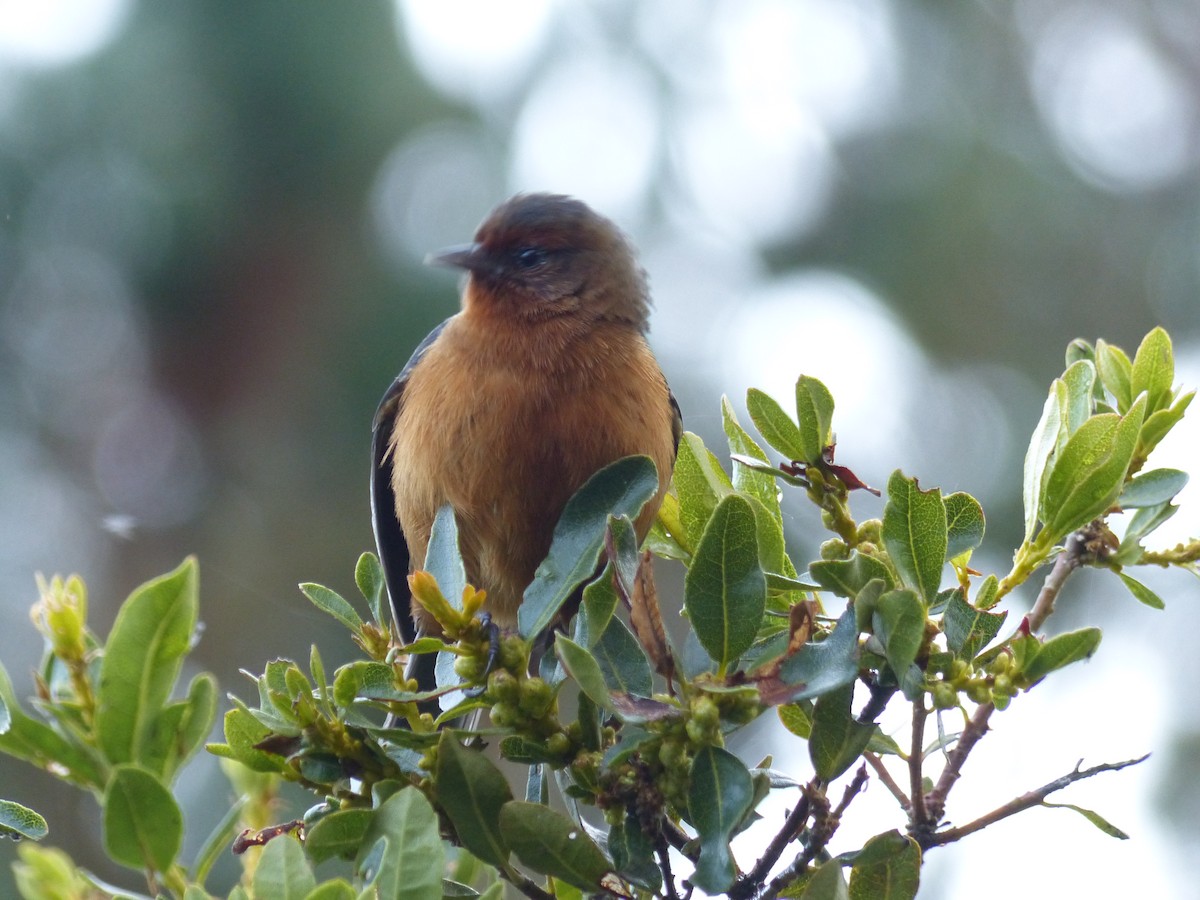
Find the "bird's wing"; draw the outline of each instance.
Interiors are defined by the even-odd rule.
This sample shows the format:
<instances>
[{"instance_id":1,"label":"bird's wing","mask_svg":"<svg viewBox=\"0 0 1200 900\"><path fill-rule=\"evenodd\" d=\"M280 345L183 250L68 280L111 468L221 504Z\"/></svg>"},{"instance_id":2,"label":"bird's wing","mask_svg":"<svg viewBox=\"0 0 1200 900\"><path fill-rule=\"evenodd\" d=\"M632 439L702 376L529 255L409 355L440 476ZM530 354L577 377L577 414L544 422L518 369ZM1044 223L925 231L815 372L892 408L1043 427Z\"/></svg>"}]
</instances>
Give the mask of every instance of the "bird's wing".
<instances>
[{"instance_id":1,"label":"bird's wing","mask_svg":"<svg viewBox=\"0 0 1200 900\"><path fill-rule=\"evenodd\" d=\"M673 393L667 384L668 399L672 412L672 430L675 453L677 453L683 430L682 416L680 407Z\"/></svg>"},{"instance_id":2,"label":"bird's wing","mask_svg":"<svg viewBox=\"0 0 1200 900\"><path fill-rule=\"evenodd\" d=\"M442 322L417 347L404 367L383 396L374 417L372 431L371 503L373 530L395 621L406 644L416 637L411 611L411 597L407 581L410 565L410 554L407 542L397 518L392 481L393 466L404 465L404 460L396 458L390 447L397 417L401 409L405 387L413 370L444 329L448 322Z\"/></svg>"}]
</instances>

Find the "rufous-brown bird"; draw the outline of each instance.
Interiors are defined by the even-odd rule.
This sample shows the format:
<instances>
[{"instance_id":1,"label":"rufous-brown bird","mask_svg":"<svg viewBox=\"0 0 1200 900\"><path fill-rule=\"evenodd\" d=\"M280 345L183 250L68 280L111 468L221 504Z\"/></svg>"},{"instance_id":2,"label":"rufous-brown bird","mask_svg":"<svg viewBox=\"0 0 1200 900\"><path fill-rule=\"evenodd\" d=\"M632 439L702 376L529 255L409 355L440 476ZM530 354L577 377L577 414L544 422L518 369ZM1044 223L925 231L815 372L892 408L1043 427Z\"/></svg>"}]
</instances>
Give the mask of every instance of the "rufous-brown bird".
<instances>
[{"instance_id":1,"label":"rufous-brown bird","mask_svg":"<svg viewBox=\"0 0 1200 900\"><path fill-rule=\"evenodd\" d=\"M406 576L423 562L436 512L447 503L454 510L468 583L487 592L486 610L500 628L513 628L523 594L548 551L555 526L568 499L595 471L624 456L644 453L656 463L661 487L634 523L639 540L645 536L668 488L681 430L680 411L646 339L650 301L646 277L622 231L580 201L565 196L539 193L515 196L495 209L477 230L474 242L433 254L429 262L467 270L461 310L423 339L382 399L373 423L372 511L375 535L396 620L405 642L438 629L421 608L413 609ZM430 666L417 678L428 690L432 656L422 657Z\"/></svg>"}]
</instances>

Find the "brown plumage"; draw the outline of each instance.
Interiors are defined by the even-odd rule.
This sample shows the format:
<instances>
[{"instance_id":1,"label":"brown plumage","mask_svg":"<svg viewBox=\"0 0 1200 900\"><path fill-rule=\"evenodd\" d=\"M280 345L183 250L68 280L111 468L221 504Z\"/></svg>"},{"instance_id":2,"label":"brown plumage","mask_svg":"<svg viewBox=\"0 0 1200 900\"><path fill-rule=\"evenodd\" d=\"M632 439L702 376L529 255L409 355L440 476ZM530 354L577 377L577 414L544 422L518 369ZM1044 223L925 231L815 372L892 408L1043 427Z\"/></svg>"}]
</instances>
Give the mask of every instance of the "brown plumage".
<instances>
[{"instance_id":1,"label":"brown plumage","mask_svg":"<svg viewBox=\"0 0 1200 900\"><path fill-rule=\"evenodd\" d=\"M437 254L431 261L468 271L461 312L445 321L420 346L382 400L374 422L373 512L376 535L397 621L407 639L413 638L406 575L423 560L434 516L446 502L455 510L468 581L489 593L486 608L500 627L513 627L523 593L548 550L553 529L568 498L598 469L623 456L646 453L658 467L661 489L635 522L639 539L645 535L668 486L680 431L679 410L644 336L650 304L645 278L627 241L615 225L576 200L559 195L517 195L494 210L477 231L474 243ZM417 631L424 633L434 625L417 616Z\"/></svg>"}]
</instances>

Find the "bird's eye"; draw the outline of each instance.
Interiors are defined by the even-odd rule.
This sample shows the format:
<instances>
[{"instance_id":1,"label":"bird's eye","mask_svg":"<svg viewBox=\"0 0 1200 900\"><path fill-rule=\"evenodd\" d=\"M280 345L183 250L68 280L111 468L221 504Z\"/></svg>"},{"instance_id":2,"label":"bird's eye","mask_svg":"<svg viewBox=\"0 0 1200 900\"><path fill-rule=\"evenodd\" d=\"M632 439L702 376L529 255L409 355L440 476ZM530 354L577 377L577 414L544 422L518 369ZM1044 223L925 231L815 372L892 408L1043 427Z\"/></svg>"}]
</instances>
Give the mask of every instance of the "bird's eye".
<instances>
[{"instance_id":1,"label":"bird's eye","mask_svg":"<svg viewBox=\"0 0 1200 900\"><path fill-rule=\"evenodd\" d=\"M521 268L526 270L536 268L542 265L546 262L548 255L544 249L534 247L519 249L515 255L516 264Z\"/></svg>"}]
</instances>

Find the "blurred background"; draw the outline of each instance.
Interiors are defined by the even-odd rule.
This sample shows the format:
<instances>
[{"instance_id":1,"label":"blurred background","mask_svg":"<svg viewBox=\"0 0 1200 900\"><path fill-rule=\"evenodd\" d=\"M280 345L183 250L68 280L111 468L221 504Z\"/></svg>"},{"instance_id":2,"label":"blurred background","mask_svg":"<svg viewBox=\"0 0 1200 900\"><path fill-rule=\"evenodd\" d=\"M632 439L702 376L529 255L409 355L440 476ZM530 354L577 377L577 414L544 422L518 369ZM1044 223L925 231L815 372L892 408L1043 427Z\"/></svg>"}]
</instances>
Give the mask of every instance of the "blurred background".
<instances>
[{"instance_id":1,"label":"blurred background","mask_svg":"<svg viewBox=\"0 0 1200 900\"><path fill-rule=\"evenodd\" d=\"M103 635L128 591L195 552L201 561L203 635L192 661L245 697L240 667L257 672L274 656L304 659L315 641L331 667L353 655L348 638L299 596L297 581L319 581L353 597L353 562L372 545L367 502L368 434L375 403L422 335L457 308L455 276L421 266L428 250L467 239L490 207L518 189L574 193L624 226L641 250L657 301L651 338L691 429L720 449L719 395L740 401L752 384L786 399L800 371L823 378L836 395L839 460L876 485L895 467L983 502L990 528L977 568L1005 571L1020 534L1020 459L1069 339L1102 337L1131 351L1156 323L1175 338L1179 382L1200 386L1200 6L1191 0L980 0L950 4L875 0L384 0L174 4L111 0L0 0L0 656L25 697L41 650L28 621L36 573L79 572L90 586L92 627ZM1192 638L1200 629L1200 583L1183 573L1148 573L1168 609L1141 607L1111 578L1085 573L1073 580L1052 629L1099 621L1107 634L1098 658L1068 670L997 718L947 811L959 824L1074 767L1155 753L1142 767L1080 784L1055 799L1096 808L1134 838L1116 842L1067 810L1035 810L929 856L921 897L1093 896L1200 897L1200 713ZM34 806L50 820L51 841L103 876L136 888L139 880L103 861L94 803L41 774L0 759L0 796ZM198 845L232 798L212 760L200 759L183 782L191 848ZM903 821L878 786L851 808L840 850ZM807 755L776 748L766 721L743 749L752 762L774 749L778 767L809 778ZM1154 463L1196 468L1196 410ZM821 538L812 510L791 499L794 554L811 559ZM1200 532L1200 491L1190 488L1160 543ZM0 843L0 895L9 896L13 845ZM1018 616L1031 590L1008 604Z\"/></svg>"}]
</instances>

